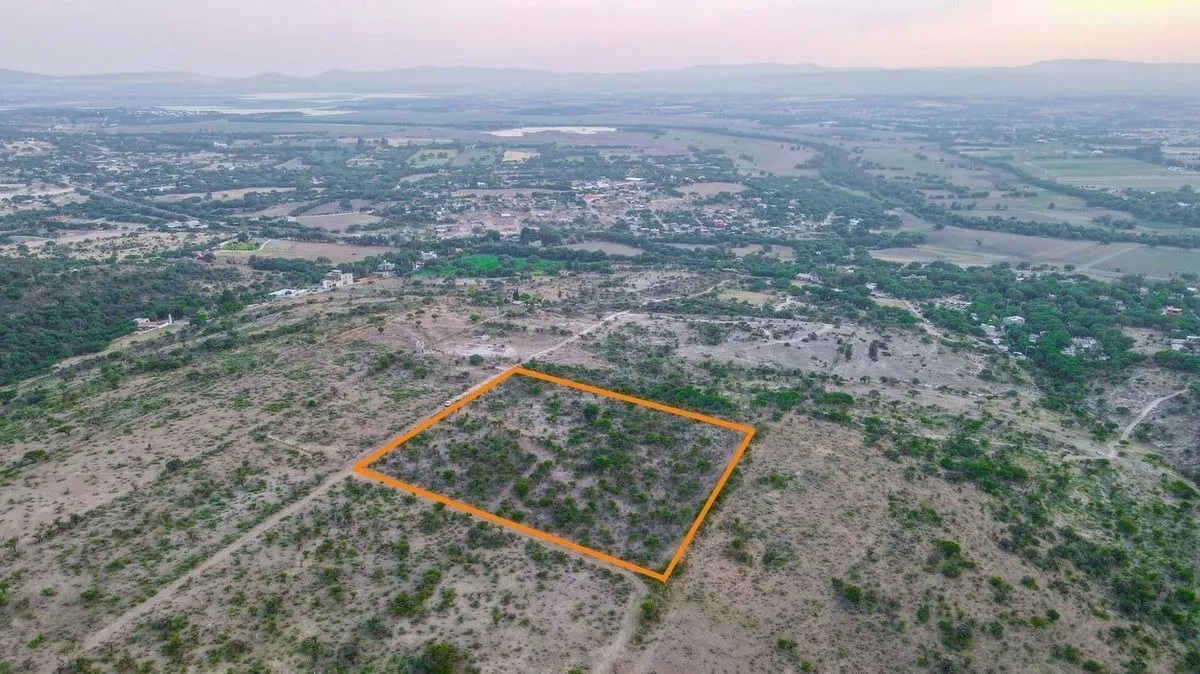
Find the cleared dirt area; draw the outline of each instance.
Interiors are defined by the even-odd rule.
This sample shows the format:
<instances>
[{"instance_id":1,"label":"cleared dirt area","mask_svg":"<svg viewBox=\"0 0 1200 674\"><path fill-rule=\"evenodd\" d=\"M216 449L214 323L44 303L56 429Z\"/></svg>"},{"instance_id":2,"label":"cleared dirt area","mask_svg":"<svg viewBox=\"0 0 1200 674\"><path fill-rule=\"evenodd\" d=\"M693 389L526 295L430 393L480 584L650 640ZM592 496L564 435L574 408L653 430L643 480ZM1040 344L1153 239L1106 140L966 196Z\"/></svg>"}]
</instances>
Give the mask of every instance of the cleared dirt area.
<instances>
[{"instance_id":1,"label":"cleared dirt area","mask_svg":"<svg viewBox=\"0 0 1200 674\"><path fill-rule=\"evenodd\" d=\"M380 217L364 213L333 213L331 214L297 216L296 221L305 226L337 231L342 231L354 225L372 224L382 221Z\"/></svg>"},{"instance_id":2,"label":"cleared dirt area","mask_svg":"<svg viewBox=\"0 0 1200 674\"><path fill-rule=\"evenodd\" d=\"M270 239L265 241L259 250L251 252L232 251L222 250L217 253L219 258L247 259L251 255L262 257L316 259L323 257L334 263L360 260L368 257L381 255L394 249L390 247L361 246L335 243L307 242L288 240Z\"/></svg>"},{"instance_id":3,"label":"cleared dirt area","mask_svg":"<svg viewBox=\"0 0 1200 674\"><path fill-rule=\"evenodd\" d=\"M371 205L370 201L363 199L355 199L348 202L348 207L340 202L334 201L323 203L304 212L302 216L314 216L342 214L363 209Z\"/></svg>"},{"instance_id":4,"label":"cleared dirt area","mask_svg":"<svg viewBox=\"0 0 1200 674\"><path fill-rule=\"evenodd\" d=\"M706 183L695 183L677 188L680 192L702 196L711 196L723 192L727 192L735 194L745 190L746 186L739 183L717 182L708 182Z\"/></svg>"},{"instance_id":5,"label":"cleared dirt area","mask_svg":"<svg viewBox=\"0 0 1200 674\"><path fill-rule=\"evenodd\" d=\"M503 154L502 161L505 162L522 162L537 156L539 154L534 150L514 150L506 149Z\"/></svg>"},{"instance_id":6,"label":"cleared dirt area","mask_svg":"<svg viewBox=\"0 0 1200 674\"><path fill-rule=\"evenodd\" d=\"M238 200L242 199L251 192L260 193L274 193L295 191L293 187L257 187L253 188L246 188L216 191L209 193L198 192L161 195L153 197L154 202L172 203L194 198L206 199L210 196L215 201Z\"/></svg>"},{"instance_id":7,"label":"cleared dirt area","mask_svg":"<svg viewBox=\"0 0 1200 674\"><path fill-rule=\"evenodd\" d=\"M562 247L574 250L582 250L599 252L603 252L607 254L614 255L633 257L640 255L644 252L643 249L633 246L613 242L599 241L590 241L566 245Z\"/></svg>"},{"instance_id":8,"label":"cleared dirt area","mask_svg":"<svg viewBox=\"0 0 1200 674\"><path fill-rule=\"evenodd\" d=\"M730 249L735 255L744 256L761 254L774 259L786 261L791 261L795 259L795 250L791 248L780 246L772 246L754 245L735 248ZM681 244L681 246L687 246L687 244Z\"/></svg>"}]
</instances>

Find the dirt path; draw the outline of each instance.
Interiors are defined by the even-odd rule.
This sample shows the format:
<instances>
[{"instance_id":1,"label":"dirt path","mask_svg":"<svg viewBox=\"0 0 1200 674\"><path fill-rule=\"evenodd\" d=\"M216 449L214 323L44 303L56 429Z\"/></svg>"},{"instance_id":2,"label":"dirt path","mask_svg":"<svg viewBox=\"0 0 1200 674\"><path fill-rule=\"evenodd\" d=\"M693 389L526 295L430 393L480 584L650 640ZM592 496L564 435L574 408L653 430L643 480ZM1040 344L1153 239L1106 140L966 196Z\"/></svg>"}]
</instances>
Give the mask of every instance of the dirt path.
<instances>
[{"instance_id":1,"label":"dirt path","mask_svg":"<svg viewBox=\"0 0 1200 674\"><path fill-rule=\"evenodd\" d=\"M254 540L286 518L302 510L323 494L332 486L339 483L352 475L352 465L343 470L330 474L323 482L312 489L308 494L285 507L246 532L227 546L218 551L175 581L158 591L153 597L131 608L85 639L80 647L82 651L89 651L99 647L151 611L169 602L182 589L211 568L230 559L232 554L244 547L248 541ZM49 672L55 671L51 668L42 670Z\"/></svg>"},{"instance_id":2,"label":"dirt path","mask_svg":"<svg viewBox=\"0 0 1200 674\"><path fill-rule=\"evenodd\" d=\"M135 621L170 601L193 581L212 568L229 560L233 554L288 517L300 512L338 483L353 476L353 462L343 469L333 473L306 495L267 518L185 574L159 591L147 601L132 607L100 629L85 638L81 646L81 651L90 651L99 647L133 625ZM538 354L543 355L563 347L606 323L628 312L617 312ZM490 382L497 374L471 387L451 400L465 396ZM42 671L52 672L53 667Z\"/></svg>"},{"instance_id":3,"label":"dirt path","mask_svg":"<svg viewBox=\"0 0 1200 674\"><path fill-rule=\"evenodd\" d=\"M1127 442L1140 424L1161 404L1188 392L1188 390L1184 389L1153 400L1143 407L1139 413L1103 451L1097 455L1081 454L1064 457L1068 461L1084 461L1100 459L1115 461L1119 459L1121 443Z\"/></svg>"},{"instance_id":4,"label":"dirt path","mask_svg":"<svg viewBox=\"0 0 1200 674\"><path fill-rule=\"evenodd\" d=\"M1132 248L1120 250L1116 252L1107 254L1099 258L1092 260L1080 267L1083 269L1089 269L1103 263L1132 251L1137 250L1142 246L1138 246Z\"/></svg>"},{"instance_id":5,"label":"dirt path","mask_svg":"<svg viewBox=\"0 0 1200 674\"><path fill-rule=\"evenodd\" d=\"M176 580L160 590L148 600L130 608L103 627L85 638L80 647L83 652L94 650L134 624L140 618L169 602L192 582L210 569L229 560L233 554L285 519L305 509L315 500L323 495L333 486L354 475L352 463L343 469L331 474L305 496L290 504L249 530L225 547L221 549ZM531 359L545 356L574 342L611 321L628 314L629 310L615 313L554 345L535 354ZM633 628L623 624L614 646L610 646L611 658L616 659ZM451 400L456 400L485 385L500 373L478 383ZM721 286L723 282L714 287L685 297L692 297L709 292ZM636 620L636 612L631 610L624 623ZM658 302L676 298L645 301L642 306ZM53 672L54 668L49 666L42 671ZM631 604L636 609L632 599Z\"/></svg>"},{"instance_id":6,"label":"dirt path","mask_svg":"<svg viewBox=\"0 0 1200 674\"><path fill-rule=\"evenodd\" d=\"M613 313L561 342L536 353L525 359L526 361L539 359L552 353L578 340L584 336L615 320L635 312L631 309ZM713 291L725 285L728 281L722 281L711 287L688 295L645 300L639 305L638 309L661 302L679 299L690 299Z\"/></svg>"},{"instance_id":7,"label":"dirt path","mask_svg":"<svg viewBox=\"0 0 1200 674\"><path fill-rule=\"evenodd\" d=\"M922 323L927 330L937 339L945 339L944 334L930 320L926 318L915 303L906 299L902 301L906 306Z\"/></svg>"},{"instance_id":8,"label":"dirt path","mask_svg":"<svg viewBox=\"0 0 1200 674\"><path fill-rule=\"evenodd\" d=\"M1119 443L1127 441L1136 429L1139 424L1148 416L1161 404L1189 391L1184 389L1159 398L1152 401L1142 409L1140 413L1122 432L1118 439L1110 446L1110 454L1115 457L1116 447Z\"/></svg>"},{"instance_id":9,"label":"dirt path","mask_svg":"<svg viewBox=\"0 0 1200 674\"><path fill-rule=\"evenodd\" d=\"M641 602L641 593L636 588L631 594L621 626L608 646L600 652L591 667L591 671L597 674L612 674L618 658L623 654L635 631Z\"/></svg>"},{"instance_id":10,"label":"dirt path","mask_svg":"<svg viewBox=\"0 0 1200 674\"><path fill-rule=\"evenodd\" d=\"M554 345L536 353L525 359L527 361L536 360L552 353L576 341L606 324L630 313L631 309L615 313L604 318L581 331Z\"/></svg>"}]
</instances>

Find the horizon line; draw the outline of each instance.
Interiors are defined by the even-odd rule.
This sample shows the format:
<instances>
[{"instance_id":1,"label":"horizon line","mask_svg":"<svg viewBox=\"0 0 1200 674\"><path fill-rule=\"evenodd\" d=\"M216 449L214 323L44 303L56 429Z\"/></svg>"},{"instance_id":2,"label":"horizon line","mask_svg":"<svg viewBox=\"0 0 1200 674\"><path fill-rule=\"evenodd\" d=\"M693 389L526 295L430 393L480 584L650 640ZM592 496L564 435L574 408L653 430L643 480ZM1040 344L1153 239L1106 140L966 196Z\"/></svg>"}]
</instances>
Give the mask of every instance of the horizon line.
<instances>
[{"instance_id":1,"label":"horizon line","mask_svg":"<svg viewBox=\"0 0 1200 674\"><path fill-rule=\"evenodd\" d=\"M639 75L661 73L676 73L705 68L749 68L753 67L812 68L829 71L862 72L1009 70L1059 63L1094 63L1155 66L1200 66L1200 61L1161 61L1131 60L1098 57L1094 58L1070 58L1046 59L1014 65L983 65L967 66L945 65L915 66L830 66L809 62L790 63L769 61L726 63L697 63L691 65L630 70L559 70L511 66L447 65L422 64L374 70L359 70L344 68L331 68L311 74L296 74L270 70L247 75L214 75L197 71L176 69L97 72L70 74L52 74L21 69L0 67L0 73L16 74L51 79L80 79L84 78L177 75L197 76L217 80L236 81L271 76L305 79L317 78L335 73L378 74L418 70L473 70L497 72L507 71L559 75Z\"/></svg>"}]
</instances>

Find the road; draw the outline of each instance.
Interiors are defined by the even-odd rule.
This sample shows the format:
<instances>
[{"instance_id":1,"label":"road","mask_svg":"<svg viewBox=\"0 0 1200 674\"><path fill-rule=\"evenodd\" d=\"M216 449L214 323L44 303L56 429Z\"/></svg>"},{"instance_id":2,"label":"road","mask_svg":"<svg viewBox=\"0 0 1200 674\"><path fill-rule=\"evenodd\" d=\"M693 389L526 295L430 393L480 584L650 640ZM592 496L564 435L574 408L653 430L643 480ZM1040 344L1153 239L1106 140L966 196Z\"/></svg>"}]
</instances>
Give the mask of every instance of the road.
<instances>
[{"instance_id":1,"label":"road","mask_svg":"<svg viewBox=\"0 0 1200 674\"><path fill-rule=\"evenodd\" d=\"M353 475L352 465L330 475L306 495L290 504L253 527L227 546L221 549L175 581L160 589L153 597L129 609L83 641L80 649L86 652L98 648L145 615L173 599L178 592L208 570L227 561L248 542L256 539L288 517L305 509L332 486ZM56 666L49 666L41 671L56 672Z\"/></svg>"},{"instance_id":2,"label":"road","mask_svg":"<svg viewBox=\"0 0 1200 674\"><path fill-rule=\"evenodd\" d=\"M200 219L195 216L187 213L166 209L159 206L140 202L124 197L114 195L93 187L73 184L65 180L63 182L73 189L79 189L97 196L136 207L148 211L168 216L170 220L176 220L181 218L184 220L195 220Z\"/></svg>"},{"instance_id":3,"label":"road","mask_svg":"<svg viewBox=\"0 0 1200 674\"><path fill-rule=\"evenodd\" d=\"M341 470L332 473L305 495L264 520L173 582L162 588L151 598L130 608L97 631L86 637L81 644L81 653L95 650L115 637L152 611L170 602L180 591L209 570L229 560L233 554L287 518L301 512L330 489L344 480L353 476L354 461ZM614 320L631 312L627 310L615 313L589 326L583 330L534 355L530 359L542 357L560 349ZM704 294L725 285L723 281L712 288L685 296L644 301L640 307L672 299L684 299ZM453 399L457 400L486 385L503 373L499 373L476 384ZM622 636L628 631L624 626L609 650L616 649L612 657L616 657L628 636ZM47 665L42 671L49 673L55 671L56 665Z\"/></svg>"},{"instance_id":4,"label":"road","mask_svg":"<svg viewBox=\"0 0 1200 674\"><path fill-rule=\"evenodd\" d=\"M1082 454L1065 457L1069 461L1082 461L1102 459L1115 460L1119 459L1121 443L1127 442L1142 422L1161 404L1188 392L1188 389L1183 389L1153 400L1143 407L1139 414L1123 429L1118 437L1109 443L1105 452L1098 456Z\"/></svg>"}]
</instances>

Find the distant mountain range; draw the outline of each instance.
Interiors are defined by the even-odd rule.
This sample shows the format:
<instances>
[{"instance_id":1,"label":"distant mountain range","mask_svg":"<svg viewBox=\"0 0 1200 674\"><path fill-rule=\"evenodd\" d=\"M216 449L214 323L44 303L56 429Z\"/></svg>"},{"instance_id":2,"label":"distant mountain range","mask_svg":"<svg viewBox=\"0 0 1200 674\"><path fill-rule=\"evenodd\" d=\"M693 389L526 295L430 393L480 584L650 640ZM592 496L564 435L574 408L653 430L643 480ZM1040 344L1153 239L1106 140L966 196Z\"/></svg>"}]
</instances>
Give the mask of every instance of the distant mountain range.
<instances>
[{"instance_id":1,"label":"distant mountain range","mask_svg":"<svg viewBox=\"0 0 1200 674\"><path fill-rule=\"evenodd\" d=\"M163 98L201 98L255 94L311 92L318 93L529 94L642 94L709 95L1005 97L1079 95L1200 96L1200 64L1158 64L1097 60L1066 60L1045 62L1019 67L896 69L861 68L827 68L814 65L757 64L724 66L699 66L678 70L660 70L626 73L573 73L532 70L426 66L378 72L331 71L310 77L268 73L246 78L221 78L189 73L163 72L57 77L0 69L0 103L25 103L73 101L110 101Z\"/></svg>"}]
</instances>

